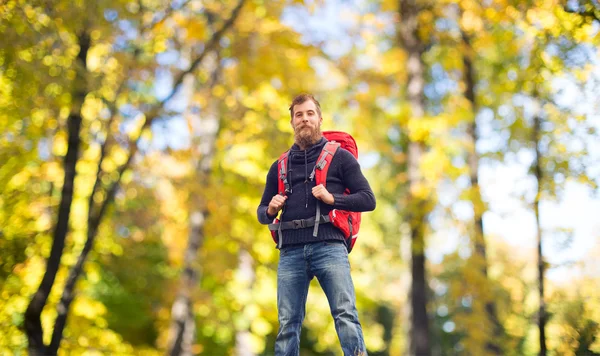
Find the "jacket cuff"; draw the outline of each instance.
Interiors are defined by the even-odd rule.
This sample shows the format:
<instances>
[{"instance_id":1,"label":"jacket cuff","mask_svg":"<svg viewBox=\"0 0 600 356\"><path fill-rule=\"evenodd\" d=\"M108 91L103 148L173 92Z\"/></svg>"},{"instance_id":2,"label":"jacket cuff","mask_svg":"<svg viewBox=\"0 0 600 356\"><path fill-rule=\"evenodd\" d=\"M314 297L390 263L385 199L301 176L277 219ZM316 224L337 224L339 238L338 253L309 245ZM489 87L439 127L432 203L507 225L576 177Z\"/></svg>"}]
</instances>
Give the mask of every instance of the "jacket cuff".
<instances>
[{"instance_id":1,"label":"jacket cuff","mask_svg":"<svg viewBox=\"0 0 600 356\"><path fill-rule=\"evenodd\" d=\"M260 207L258 214L259 220L260 223L265 224L270 224L276 216L269 216L269 214L267 212L267 207Z\"/></svg>"},{"instance_id":2,"label":"jacket cuff","mask_svg":"<svg viewBox=\"0 0 600 356\"><path fill-rule=\"evenodd\" d=\"M334 201L333 207L336 209L344 210L348 210L346 208L347 203L346 202L346 195L342 194L333 193Z\"/></svg>"}]
</instances>

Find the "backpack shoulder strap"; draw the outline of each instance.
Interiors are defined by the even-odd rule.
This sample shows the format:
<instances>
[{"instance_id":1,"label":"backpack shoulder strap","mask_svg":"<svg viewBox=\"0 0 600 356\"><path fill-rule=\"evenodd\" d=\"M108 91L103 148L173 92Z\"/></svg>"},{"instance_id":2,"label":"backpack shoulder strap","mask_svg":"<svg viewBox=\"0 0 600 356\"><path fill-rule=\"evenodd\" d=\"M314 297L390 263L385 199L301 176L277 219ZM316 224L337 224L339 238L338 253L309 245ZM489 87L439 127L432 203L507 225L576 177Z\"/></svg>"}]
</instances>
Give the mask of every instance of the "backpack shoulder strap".
<instances>
[{"instance_id":1,"label":"backpack shoulder strap","mask_svg":"<svg viewBox=\"0 0 600 356\"><path fill-rule=\"evenodd\" d=\"M291 187L287 179L288 165L289 150L283 153L282 153L278 160L278 194L282 195L286 195L286 193L291 193Z\"/></svg>"},{"instance_id":2,"label":"backpack shoulder strap","mask_svg":"<svg viewBox=\"0 0 600 356\"><path fill-rule=\"evenodd\" d=\"M326 186L326 179L329 167L332 159L335 154L340 146L340 143L333 141L329 141L323 148L316 163L312 173L310 177L312 180L313 176L316 180L316 185L323 184L323 186ZM313 232L313 236L317 237L319 225L321 217L320 210L320 205L319 201L317 201L315 221Z\"/></svg>"},{"instance_id":3,"label":"backpack shoulder strap","mask_svg":"<svg viewBox=\"0 0 600 356\"><path fill-rule=\"evenodd\" d=\"M329 167L332 159L340 146L340 143L333 141L329 141L324 147L311 174L316 180L316 185L322 184L326 187L326 179Z\"/></svg>"}]
</instances>

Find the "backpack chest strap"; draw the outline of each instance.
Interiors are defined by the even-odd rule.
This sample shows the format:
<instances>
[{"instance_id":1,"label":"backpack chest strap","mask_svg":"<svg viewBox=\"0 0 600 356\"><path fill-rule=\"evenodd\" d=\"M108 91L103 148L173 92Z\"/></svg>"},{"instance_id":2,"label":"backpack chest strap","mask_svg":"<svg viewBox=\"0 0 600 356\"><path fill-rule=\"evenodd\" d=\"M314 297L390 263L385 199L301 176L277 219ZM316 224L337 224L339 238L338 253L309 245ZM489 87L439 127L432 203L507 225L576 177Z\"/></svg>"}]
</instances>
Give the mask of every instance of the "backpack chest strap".
<instances>
[{"instance_id":1,"label":"backpack chest strap","mask_svg":"<svg viewBox=\"0 0 600 356\"><path fill-rule=\"evenodd\" d=\"M295 229L299 229L304 228L311 227L315 225L316 221L315 217L310 217L312 218L294 220L282 222L269 224L268 226L269 230L274 231ZM329 216L320 216L320 223L330 223L330 220Z\"/></svg>"}]
</instances>

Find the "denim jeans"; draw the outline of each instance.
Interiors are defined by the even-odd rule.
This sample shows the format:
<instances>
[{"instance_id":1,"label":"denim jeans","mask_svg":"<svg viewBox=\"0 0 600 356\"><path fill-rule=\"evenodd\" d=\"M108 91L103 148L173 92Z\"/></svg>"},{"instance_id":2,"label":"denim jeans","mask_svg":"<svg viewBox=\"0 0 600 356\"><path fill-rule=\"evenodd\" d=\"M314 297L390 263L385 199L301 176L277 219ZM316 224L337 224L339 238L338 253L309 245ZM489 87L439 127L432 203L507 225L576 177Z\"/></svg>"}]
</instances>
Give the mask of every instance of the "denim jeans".
<instances>
[{"instance_id":1,"label":"denim jeans","mask_svg":"<svg viewBox=\"0 0 600 356\"><path fill-rule=\"evenodd\" d=\"M362 330L358 317L355 298L354 287L351 277L347 251L344 242L320 242L303 245L291 245L281 249L278 269L277 300L279 324L279 328L275 346L275 356L299 355L299 348L301 328L305 315L305 307L310 281L316 276L329 302L330 310L335 322L335 327L344 355L367 355Z\"/></svg>"}]
</instances>

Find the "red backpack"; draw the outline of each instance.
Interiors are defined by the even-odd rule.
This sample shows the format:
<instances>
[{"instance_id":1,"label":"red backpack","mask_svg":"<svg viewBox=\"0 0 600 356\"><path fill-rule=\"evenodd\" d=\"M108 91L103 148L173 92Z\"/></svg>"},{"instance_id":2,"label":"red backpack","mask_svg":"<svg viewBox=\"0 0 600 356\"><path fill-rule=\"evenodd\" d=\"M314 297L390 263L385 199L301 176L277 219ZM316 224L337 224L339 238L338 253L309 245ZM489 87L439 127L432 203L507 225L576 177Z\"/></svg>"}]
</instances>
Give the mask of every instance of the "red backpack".
<instances>
[{"instance_id":1,"label":"red backpack","mask_svg":"<svg viewBox=\"0 0 600 356\"><path fill-rule=\"evenodd\" d=\"M316 185L323 184L326 188L326 178L331 161L340 146L351 153L358 159L358 149L355 141L351 135L347 133L338 131L326 131L321 134L328 140L317 160L313 173L316 180ZM348 253L352 250L357 238L361 221L361 213L335 209L331 210L328 215L324 220L320 220L320 204L317 204L317 211L315 223L307 226L314 226L314 236L316 236L318 231L319 222L330 222L336 227L341 230L344 235ZM288 155L290 151L286 151L280 157L278 161L278 194L285 195L289 190L289 184L287 180ZM279 244L280 229L278 232L279 219L276 218L269 227L274 241ZM347 188L344 194L351 194Z\"/></svg>"}]
</instances>

